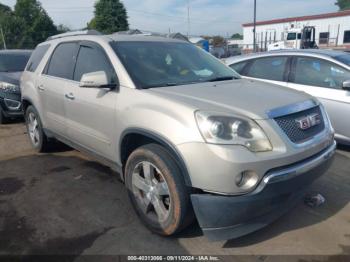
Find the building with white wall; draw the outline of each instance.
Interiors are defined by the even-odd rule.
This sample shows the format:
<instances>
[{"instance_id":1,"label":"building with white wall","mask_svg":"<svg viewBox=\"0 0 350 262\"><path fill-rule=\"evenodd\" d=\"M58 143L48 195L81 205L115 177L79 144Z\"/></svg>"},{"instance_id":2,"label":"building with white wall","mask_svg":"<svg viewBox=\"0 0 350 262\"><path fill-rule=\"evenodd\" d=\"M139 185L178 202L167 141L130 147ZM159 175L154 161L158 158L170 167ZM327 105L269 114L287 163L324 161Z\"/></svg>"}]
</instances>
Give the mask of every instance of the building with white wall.
<instances>
[{"instance_id":1,"label":"building with white wall","mask_svg":"<svg viewBox=\"0 0 350 262\"><path fill-rule=\"evenodd\" d=\"M265 21L258 21L256 24L256 36L257 44L260 49L265 49L268 44L284 40L287 31L293 28L302 28L305 26L314 26L316 30L316 42L322 49L323 47L330 48L339 48L341 49L350 48L350 10L317 15L316 15L278 19ZM244 46L245 51L253 49L253 23L243 24Z\"/></svg>"}]
</instances>

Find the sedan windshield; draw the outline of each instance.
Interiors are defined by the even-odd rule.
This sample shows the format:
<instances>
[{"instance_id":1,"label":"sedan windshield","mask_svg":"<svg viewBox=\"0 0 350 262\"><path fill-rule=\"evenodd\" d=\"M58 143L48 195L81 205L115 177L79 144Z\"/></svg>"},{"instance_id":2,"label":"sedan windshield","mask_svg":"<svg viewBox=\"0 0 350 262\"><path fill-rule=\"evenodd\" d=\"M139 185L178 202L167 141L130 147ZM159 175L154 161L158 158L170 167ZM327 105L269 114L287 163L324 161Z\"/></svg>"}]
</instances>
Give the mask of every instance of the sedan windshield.
<instances>
[{"instance_id":1,"label":"sedan windshield","mask_svg":"<svg viewBox=\"0 0 350 262\"><path fill-rule=\"evenodd\" d=\"M334 57L334 59L335 59L349 66L350 66L350 54L348 54L344 53L344 54L337 56Z\"/></svg>"},{"instance_id":2,"label":"sedan windshield","mask_svg":"<svg viewBox=\"0 0 350 262\"><path fill-rule=\"evenodd\" d=\"M20 53L18 54L0 54L0 72L19 72L24 71L26 65L29 59L30 55L30 53Z\"/></svg>"},{"instance_id":3,"label":"sedan windshield","mask_svg":"<svg viewBox=\"0 0 350 262\"><path fill-rule=\"evenodd\" d=\"M203 82L232 80L239 78L239 75L208 53L197 47L189 43L173 42L151 42L132 41L128 42L113 42L112 46L138 88L148 88L169 86L189 84Z\"/></svg>"}]
</instances>

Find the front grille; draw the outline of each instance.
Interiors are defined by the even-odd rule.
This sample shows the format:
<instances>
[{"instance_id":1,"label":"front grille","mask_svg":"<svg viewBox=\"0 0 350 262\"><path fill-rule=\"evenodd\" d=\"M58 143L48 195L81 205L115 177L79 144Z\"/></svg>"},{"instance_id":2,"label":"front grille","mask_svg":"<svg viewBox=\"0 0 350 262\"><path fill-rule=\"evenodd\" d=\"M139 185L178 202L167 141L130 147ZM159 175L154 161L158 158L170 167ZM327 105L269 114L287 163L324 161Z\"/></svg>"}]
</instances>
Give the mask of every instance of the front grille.
<instances>
[{"instance_id":1,"label":"front grille","mask_svg":"<svg viewBox=\"0 0 350 262\"><path fill-rule=\"evenodd\" d=\"M288 137L293 143L301 143L312 138L316 135L322 132L325 128L325 124L324 120L323 115L319 106L318 106L299 112L284 116L278 117L274 119L280 127L285 133ZM321 122L317 125L316 125L304 130L298 127L296 120L313 114L319 114Z\"/></svg>"}]
</instances>

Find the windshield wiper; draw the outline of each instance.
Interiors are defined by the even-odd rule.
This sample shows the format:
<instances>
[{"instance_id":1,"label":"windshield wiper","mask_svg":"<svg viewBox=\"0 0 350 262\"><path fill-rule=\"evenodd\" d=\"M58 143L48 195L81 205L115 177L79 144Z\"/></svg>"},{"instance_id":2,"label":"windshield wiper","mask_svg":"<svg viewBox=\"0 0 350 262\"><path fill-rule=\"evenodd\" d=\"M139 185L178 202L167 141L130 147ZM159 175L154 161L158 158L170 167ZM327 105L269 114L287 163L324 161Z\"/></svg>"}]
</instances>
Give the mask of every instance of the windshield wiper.
<instances>
[{"instance_id":1,"label":"windshield wiper","mask_svg":"<svg viewBox=\"0 0 350 262\"><path fill-rule=\"evenodd\" d=\"M174 86L181 85L178 83L172 82L168 82L170 83L158 84L143 86L142 89L156 88L159 87Z\"/></svg>"},{"instance_id":2,"label":"windshield wiper","mask_svg":"<svg viewBox=\"0 0 350 262\"><path fill-rule=\"evenodd\" d=\"M237 77L231 76L218 76L220 77L216 77L208 80L209 82L224 81L236 79L238 79Z\"/></svg>"}]
</instances>

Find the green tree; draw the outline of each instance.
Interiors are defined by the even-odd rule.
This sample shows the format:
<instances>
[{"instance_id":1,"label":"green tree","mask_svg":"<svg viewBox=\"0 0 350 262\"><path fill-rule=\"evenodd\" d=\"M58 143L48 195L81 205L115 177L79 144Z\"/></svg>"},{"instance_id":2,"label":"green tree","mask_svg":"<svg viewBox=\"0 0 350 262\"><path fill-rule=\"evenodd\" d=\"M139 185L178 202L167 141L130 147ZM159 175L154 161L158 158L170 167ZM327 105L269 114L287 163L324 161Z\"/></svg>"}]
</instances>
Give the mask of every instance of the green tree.
<instances>
[{"instance_id":1,"label":"green tree","mask_svg":"<svg viewBox=\"0 0 350 262\"><path fill-rule=\"evenodd\" d=\"M236 39L240 40L243 39L243 35L239 34L240 33L236 33L231 36L232 39Z\"/></svg>"},{"instance_id":2,"label":"green tree","mask_svg":"<svg viewBox=\"0 0 350 262\"><path fill-rule=\"evenodd\" d=\"M220 47L225 45L226 43L224 38L220 36L213 36L212 41L212 45L215 47Z\"/></svg>"},{"instance_id":3,"label":"green tree","mask_svg":"<svg viewBox=\"0 0 350 262\"><path fill-rule=\"evenodd\" d=\"M68 26L61 24L60 23L57 27L57 30L59 34L64 33L71 31L71 30Z\"/></svg>"},{"instance_id":4,"label":"green tree","mask_svg":"<svg viewBox=\"0 0 350 262\"><path fill-rule=\"evenodd\" d=\"M39 43L44 41L50 36L58 33L58 31L52 20L42 7L39 1L35 0L17 0L14 10L12 11L10 7L0 4L0 25L3 30L7 48L11 49L16 48L24 49L25 48L34 48ZM0 48L3 47L3 40L0 35Z\"/></svg>"},{"instance_id":5,"label":"green tree","mask_svg":"<svg viewBox=\"0 0 350 262\"><path fill-rule=\"evenodd\" d=\"M337 2L335 3L339 8L341 11L344 10L349 10L350 8L350 0L337 0Z\"/></svg>"},{"instance_id":6,"label":"green tree","mask_svg":"<svg viewBox=\"0 0 350 262\"><path fill-rule=\"evenodd\" d=\"M22 20L24 24L24 28L21 41L19 43L20 48L34 48L37 44L46 40L50 36L58 33L57 29L52 20L48 15L41 5L39 1L35 0L17 0L14 10L14 15L18 18Z\"/></svg>"},{"instance_id":7,"label":"green tree","mask_svg":"<svg viewBox=\"0 0 350 262\"><path fill-rule=\"evenodd\" d=\"M17 17L12 13L8 13L4 15L1 15L0 20L0 24L3 30L4 37L6 42L6 47L9 49L25 48L26 47L22 46L23 38L23 32L25 29L24 22L21 18ZM1 48L4 46L3 41L0 36L1 42L0 44Z\"/></svg>"},{"instance_id":8,"label":"green tree","mask_svg":"<svg viewBox=\"0 0 350 262\"><path fill-rule=\"evenodd\" d=\"M120 31L124 31L129 29L129 26L127 12L123 4L118 0L98 0L95 4L95 16L88 25L88 29L94 29L104 33L109 34Z\"/></svg>"},{"instance_id":9,"label":"green tree","mask_svg":"<svg viewBox=\"0 0 350 262\"><path fill-rule=\"evenodd\" d=\"M7 13L11 13L12 12L11 8L7 6L0 3L0 13L1 15L5 13L6 14Z\"/></svg>"},{"instance_id":10,"label":"green tree","mask_svg":"<svg viewBox=\"0 0 350 262\"><path fill-rule=\"evenodd\" d=\"M2 30L5 39L4 39L3 39L1 34L0 37L0 48L1 48L5 47L4 42L4 41L5 40L7 49L8 48L21 48L20 44L21 40L21 36L24 29L24 21L21 19L15 16L10 7L6 6L7 5L0 4L0 26Z\"/></svg>"}]
</instances>

